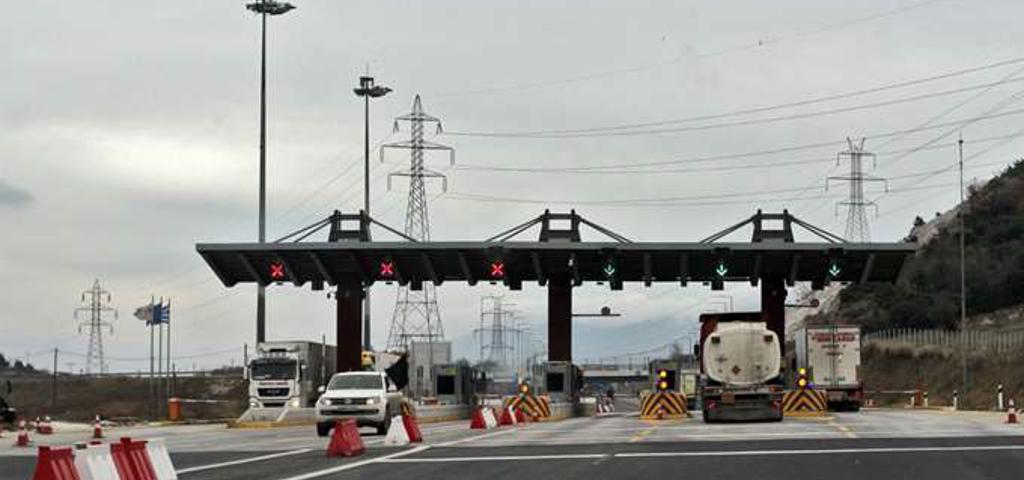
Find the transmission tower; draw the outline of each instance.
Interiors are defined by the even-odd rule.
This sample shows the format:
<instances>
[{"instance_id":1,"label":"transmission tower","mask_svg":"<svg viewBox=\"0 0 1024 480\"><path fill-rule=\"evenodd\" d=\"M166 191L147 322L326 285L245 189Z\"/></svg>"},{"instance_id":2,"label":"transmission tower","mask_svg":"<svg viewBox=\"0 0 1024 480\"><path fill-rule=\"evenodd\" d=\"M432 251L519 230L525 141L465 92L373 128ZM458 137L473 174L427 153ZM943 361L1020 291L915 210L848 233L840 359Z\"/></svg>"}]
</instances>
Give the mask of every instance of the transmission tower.
<instances>
[{"instance_id":1,"label":"transmission tower","mask_svg":"<svg viewBox=\"0 0 1024 480\"><path fill-rule=\"evenodd\" d=\"M416 94L411 113L397 117L393 130L398 131L400 121L410 122L411 140L382 145L381 150L381 160L383 161L385 148L409 149L411 162L409 170L390 173L388 177L388 188L391 189L391 179L396 176L409 178L409 193L404 234L419 241L430 240L430 227L424 178L441 178L443 190L447 190L447 180L445 176L424 166L424 151L429 150L449 151L450 162L454 165L454 151L451 147L424 140L424 124L433 123L437 125L437 132L441 131L441 120L423 112L420 96ZM387 342L387 351L408 351L412 341L434 342L444 340L444 331L437 302L435 284L427 282L420 285L408 285L399 287L395 308Z\"/></svg>"},{"instance_id":2,"label":"transmission tower","mask_svg":"<svg viewBox=\"0 0 1024 480\"><path fill-rule=\"evenodd\" d=\"M89 306L76 308L73 315L77 321L80 312L89 312L89 320L81 320L78 326L78 331L82 334L83 326L87 326L89 331L89 343L85 370L86 374L97 373L104 373L106 369L103 346L103 328L109 329L109 333L113 335L113 324L103 320L104 313L113 312L115 320L117 316L117 310L109 306L111 299L111 293L101 288L97 278L92 287L82 293L81 302L90 304Z\"/></svg>"},{"instance_id":3,"label":"transmission tower","mask_svg":"<svg viewBox=\"0 0 1024 480\"><path fill-rule=\"evenodd\" d=\"M877 205L872 201L864 199L864 182L883 182L887 191L888 187L887 180L864 174L863 161L864 157L871 157L873 168L875 163L875 154L864 151L864 137L858 143L848 137L848 149L837 154L837 165L839 165L844 157L848 157L850 166L850 176L829 177L826 181L826 191L830 180L849 181L849 199L844 202L838 202L836 206L836 215L841 207L847 207L848 211L844 238L849 241L862 243L870 242L870 229L865 210L867 206L875 208L877 216Z\"/></svg>"},{"instance_id":4,"label":"transmission tower","mask_svg":"<svg viewBox=\"0 0 1024 480\"><path fill-rule=\"evenodd\" d=\"M496 366L496 371L506 371L510 367L519 368L519 344L522 331L515 318L515 311L507 308L511 305L504 302L502 296L483 296L481 300L480 327L474 332L479 335L480 353L480 360L491 362Z\"/></svg>"}]
</instances>

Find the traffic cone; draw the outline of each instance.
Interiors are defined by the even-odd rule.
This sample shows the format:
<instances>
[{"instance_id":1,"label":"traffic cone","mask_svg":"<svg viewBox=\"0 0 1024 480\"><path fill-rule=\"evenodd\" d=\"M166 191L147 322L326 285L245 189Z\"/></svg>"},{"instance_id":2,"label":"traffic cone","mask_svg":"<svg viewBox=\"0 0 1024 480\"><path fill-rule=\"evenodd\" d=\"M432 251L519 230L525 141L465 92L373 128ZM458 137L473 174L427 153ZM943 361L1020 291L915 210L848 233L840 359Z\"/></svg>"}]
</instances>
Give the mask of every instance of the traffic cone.
<instances>
[{"instance_id":1,"label":"traffic cone","mask_svg":"<svg viewBox=\"0 0 1024 480\"><path fill-rule=\"evenodd\" d=\"M1014 400L1009 398L1008 404L1007 415L1007 419L1006 423L1011 424L1017 424L1018 422L1017 415L1017 411L1015 407Z\"/></svg>"},{"instance_id":2,"label":"traffic cone","mask_svg":"<svg viewBox=\"0 0 1024 480\"><path fill-rule=\"evenodd\" d=\"M15 444L15 446L20 447L28 447L30 443L29 433L26 427L26 422L23 418L19 423L19 429Z\"/></svg>"},{"instance_id":3,"label":"traffic cone","mask_svg":"<svg viewBox=\"0 0 1024 480\"><path fill-rule=\"evenodd\" d=\"M92 439L102 439L103 437L101 420L99 415L96 414L93 427L93 432Z\"/></svg>"},{"instance_id":4,"label":"traffic cone","mask_svg":"<svg viewBox=\"0 0 1024 480\"><path fill-rule=\"evenodd\" d=\"M44 416L43 419L42 424L37 427L37 432L41 434L48 435L53 434L54 432L51 419L49 416Z\"/></svg>"}]
</instances>

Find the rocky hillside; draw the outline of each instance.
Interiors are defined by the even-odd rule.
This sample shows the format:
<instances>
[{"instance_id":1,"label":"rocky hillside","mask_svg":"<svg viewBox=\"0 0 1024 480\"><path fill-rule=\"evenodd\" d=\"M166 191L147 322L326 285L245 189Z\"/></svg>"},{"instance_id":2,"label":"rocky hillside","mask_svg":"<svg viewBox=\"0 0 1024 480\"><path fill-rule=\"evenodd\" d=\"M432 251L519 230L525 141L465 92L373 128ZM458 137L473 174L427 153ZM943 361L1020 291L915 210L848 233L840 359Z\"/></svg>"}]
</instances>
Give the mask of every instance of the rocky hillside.
<instances>
[{"instance_id":1,"label":"rocky hillside","mask_svg":"<svg viewBox=\"0 0 1024 480\"><path fill-rule=\"evenodd\" d=\"M840 292L837 307L808 319L808 323L837 322L862 325L866 332L887 328L958 328L959 319L960 285L960 225L955 209L926 223L918 216L908 239L922 244L919 252L909 261L896 284L851 285ZM972 186L965 208L967 308L969 317L988 318L991 313L1024 305L1024 161L1017 161L1000 175L981 186ZM1012 328L1017 325L1002 325Z\"/></svg>"}]
</instances>

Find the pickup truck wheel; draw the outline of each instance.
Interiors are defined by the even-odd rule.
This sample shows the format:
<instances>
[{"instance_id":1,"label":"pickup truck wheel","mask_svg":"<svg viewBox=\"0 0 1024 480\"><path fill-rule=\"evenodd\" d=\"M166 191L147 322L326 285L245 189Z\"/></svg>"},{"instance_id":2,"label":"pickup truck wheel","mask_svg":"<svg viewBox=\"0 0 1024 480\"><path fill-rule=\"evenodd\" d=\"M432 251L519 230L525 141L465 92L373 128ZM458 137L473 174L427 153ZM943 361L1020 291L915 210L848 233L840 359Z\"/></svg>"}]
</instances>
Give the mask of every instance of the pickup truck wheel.
<instances>
[{"instance_id":1,"label":"pickup truck wheel","mask_svg":"<svg viewBox=\"0 0 1024 480\"><path fill-rule=\"evenodd\" d=\"M382 424L377 427L377 431L378 435L386 435L390 427L391 423L391 417L390 412L386 410L385 413L385 418Z\"/></svg>"},{"instance_id":2,"label":"pickup truck wheel","mask_svg":"<svg viewBox=\"0 0 1024 480\"><path fill-rule=\"evenodd\" d=\"M316 424L316 429L318 437L325 437L329 435L332 425L328 422L321 422Z\"/></svg>"}]
</instances>

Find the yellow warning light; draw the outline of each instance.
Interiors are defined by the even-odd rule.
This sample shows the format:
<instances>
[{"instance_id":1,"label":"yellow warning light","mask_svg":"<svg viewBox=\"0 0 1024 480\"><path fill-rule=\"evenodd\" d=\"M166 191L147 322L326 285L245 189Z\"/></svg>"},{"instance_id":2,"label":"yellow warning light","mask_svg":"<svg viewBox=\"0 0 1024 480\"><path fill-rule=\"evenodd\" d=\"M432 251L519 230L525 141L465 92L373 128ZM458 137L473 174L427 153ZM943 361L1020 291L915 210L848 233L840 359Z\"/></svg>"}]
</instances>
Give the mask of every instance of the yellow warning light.
<instances>
[{"instance_id":1,"label":"yellow warning light","mask_svg":"<svg viewBox=\"0 0 1024 480\"><path fill-rule=\"evenodd\" d=\"M665 379L666 377L667 379L667 371L665 370L659 370L658 374L659 378Z\"/></svg>"},{"instance_id":2,"label":"yellow warning light","mask_svg":"<svg viewBox=\"0 0 1024 480\"><path fill-rule=\"evenodd\" d=\"M659 389L662 390L667 390L668 388L668 383L665 381L661 381L658 385Z\"/></svg>"},{"instance_id":3,"label":"yellow warning light","mask_svg":"<svg viewBox=\"0 0 1024 480\"><path fill-rule=\"evenodd\" d=\"M800 388L804 388L806 387L808 382L807 381L805 378L799 378L797 382L797 384Z\"/></svg>"},{"instance_id":4,"label":"yellow warning light","mask_svg":"<svg viewBox=\"0 0 1024 480\"><path fill-rule=\"evenodd\" d=\"M807 372L806 368L800 368L798 371L799 375L803 376L807 374Z\"/></svg>"}]
</instances>

